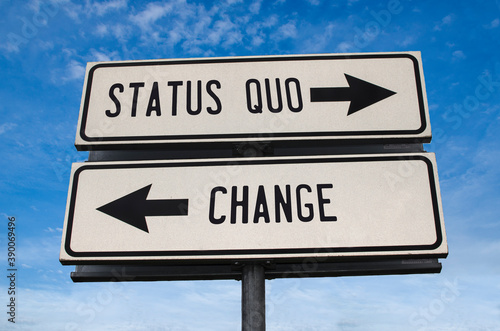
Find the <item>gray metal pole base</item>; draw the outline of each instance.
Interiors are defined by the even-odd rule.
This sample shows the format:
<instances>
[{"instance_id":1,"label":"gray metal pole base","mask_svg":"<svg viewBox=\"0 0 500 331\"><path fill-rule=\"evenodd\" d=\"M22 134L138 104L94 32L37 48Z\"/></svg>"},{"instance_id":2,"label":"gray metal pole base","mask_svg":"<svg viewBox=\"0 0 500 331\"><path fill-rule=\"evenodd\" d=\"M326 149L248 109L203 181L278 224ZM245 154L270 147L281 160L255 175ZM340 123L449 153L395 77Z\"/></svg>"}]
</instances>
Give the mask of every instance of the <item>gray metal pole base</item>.
<instances>
[{"instance_id":1,"label":"gray metal pole base","mask_svg":"<svg viewBox=\"0 0 500 331\"><path fill-rule=\"evenodd\" d=\"M242 331L265 331L265 277L264 266L259 264L248 264L243 267L242 274Z\"/></svg>"}]
</instances>

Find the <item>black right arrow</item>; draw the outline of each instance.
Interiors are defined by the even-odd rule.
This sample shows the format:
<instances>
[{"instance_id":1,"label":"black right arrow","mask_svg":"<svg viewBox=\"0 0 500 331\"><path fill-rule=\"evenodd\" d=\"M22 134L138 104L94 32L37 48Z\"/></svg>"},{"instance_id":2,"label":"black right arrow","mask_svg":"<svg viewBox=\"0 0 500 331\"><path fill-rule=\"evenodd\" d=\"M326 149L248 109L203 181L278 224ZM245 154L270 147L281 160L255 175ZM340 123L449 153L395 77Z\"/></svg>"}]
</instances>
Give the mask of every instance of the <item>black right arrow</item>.
<instances>
[{"instance_id":1,"label":"black right arrow","mask_svg":"<svg viewBox=\"0 0 500 331\"><path fill-rule=\"evenodd\" d=\"M146 216L169 216L188 215L188 199L147 200L147 197L152 184L147 186L122 197L96 209L122 221L139 229L149 233L146 220Z\"/></svg>"},{"instance_id":2,"label":"black right arrow","mask_svg":"<svg viewBox=\"0 0 500 331\"><path fill-rule=\"evenodd\" d=\"M395 94L395 92L389 90L365 81L349 75L344 73L350 87L310 88L311 102L327 102L331 101L335 102L340 101L351 101L347 115L350 115L360 110Z\"/></svg>"}]
</instances>

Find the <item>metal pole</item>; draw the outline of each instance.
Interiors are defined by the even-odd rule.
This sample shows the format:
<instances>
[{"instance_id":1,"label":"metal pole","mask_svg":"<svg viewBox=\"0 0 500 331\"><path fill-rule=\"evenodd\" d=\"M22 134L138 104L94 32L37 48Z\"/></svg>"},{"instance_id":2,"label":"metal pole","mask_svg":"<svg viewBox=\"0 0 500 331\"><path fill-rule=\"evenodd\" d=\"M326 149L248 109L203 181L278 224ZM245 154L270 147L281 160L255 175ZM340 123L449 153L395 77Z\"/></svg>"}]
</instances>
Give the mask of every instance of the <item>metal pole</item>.
<instances>
[{"instance_id":1,"label":"metal pole","mask_svg":"<svg viewBox=\"0 0 500 331\"><path fill-rule=\"evenodd\" d=\"M264 266L259 264L249 264L243 266L242 273L242 331L265 331L265 277Z\"/></svg>"}]
</instances>

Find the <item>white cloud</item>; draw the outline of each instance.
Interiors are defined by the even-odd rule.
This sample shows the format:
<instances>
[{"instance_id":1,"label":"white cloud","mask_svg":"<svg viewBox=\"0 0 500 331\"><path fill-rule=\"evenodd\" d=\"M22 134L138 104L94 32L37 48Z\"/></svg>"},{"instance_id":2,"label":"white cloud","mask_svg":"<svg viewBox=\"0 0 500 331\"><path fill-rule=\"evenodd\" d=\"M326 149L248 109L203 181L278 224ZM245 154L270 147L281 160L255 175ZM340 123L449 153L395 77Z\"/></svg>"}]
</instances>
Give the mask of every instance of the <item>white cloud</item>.
<instances>
[{"instance_id":1,"label":"white cloud","mask_svg":"<svg viewBox=\"0 0 500 331\"><path fill-rule=\"evenodd\" d=\"M104 50L99 51L91 48L90 53L90 57L88 61L91 62L97 61L98 62L115 61L120 59L117 51L116 51L109 53L106 51L102 51Z\"/></svg>"},{"instance_id":2,"label":"white cloud","mask_svg":"<svg viewBox=\"0 0 500 331\"><path fill-rule=\"evenodd\" d=\"M450 14L450 15L445 16L442 20L442 24L445 25L450 25L453 20L453 15Z\"/></svg>"},{"instance_id":3,"label":"white cloud","mask_svg":"<svg viewBox=\"0 0 500 331\"><path fill-rule=\"evenodd\" d=\"M108 27L106 25L102 24L98 24L95 30L95 34L96 34L101 37L108 35Z\"/></svg>"},{"instance_id":4,"label":"white cloud","mask_svg":"<svg viewBox=\"0 0 500 331\"><path fill-rule=\"evenodd\" d=\"M51 41L37 40L38 45L40 49L46 51L53 50L54 48L54 43Z\"/></svg>"},{"instance_id":5,"label":"white cloud","mask_svg":"<svg viewBox=\"0 0 500 331\"><path fill-rule=\"evenodd\" d=\"M85 67L79 62L75 60L71 60L68 64L66 68L66 73L65 77L62 78L63 81L68 81L72 80L83 79L83 78L85 74Z\"/></svg>"},{"instance_id":6,"label":"white cloud","mask_svg":"<svg viewBox=\"0 0 500 331\"><path fill-rule=\"evenodd\" d=\"M497 18L493 20L488 24L484 26L487 29L493 29L498 27L499 25L500 27L500 19L498 18Z\"/></svg>"},{"instance_id":7,"label":"white cloud","mask_svg":"<svg viewBox=\"0 0 500 331\"><path fill-rule=\"evenodd\" d=\"M92 12L94 12L99 16L101 16L105 14L109 11L117 10L122 9L127 7L127 0L110 0L112 1L99 2L95 2L90 5L92 9Z\"/></svg>"},{"instance_id":8,"label":"white cloud","mask_svg":"<svg viewBox=\"0 0 500 331\"><path fill-rule=\"evenodd\" d=\"M278 24L279 19L278 19L277 15L272 15L266 18L265 18L261 21L259 21L253 22L246 27L246 33L253 36L256 35L261 35L261 38L263 33L262 30L271 28Z\"/></svg>"},{"instance_id":9,"label":"white cloud","mask_svg":"<svg viewBox=\"0 0 500 331\"><path fill-rule=\"evenodd\" d=\"M86 13L83 6L78 4L75 4L70 1L68 1L68 2L64 4L63 8L66 13L70 18L76 22L80 23L80 15Z\"/></svg>"},{"instance_id":10,"label":"white cloud","mask_svg":"<svg viewBox=\"0 0 500 331\"><path fill-rule=\"evenodd\" d=\"M62 228L56 227L55 229L51 227L49 227L44 231L52 233L59 232L61 233L62 232Z\"/></svg>"},{"instance_id":11,"label":"white cloud","mask_svg":"<svg viewBox=\"0 0 500 331\"><path fill-rule=\"evenodd\" d=\"M121 39L125 38L128 32L128 27L122 24L117 24L112 27L113 34L117 39Z\"/></svg>"},{"instance_id":12,"label":"white cloud","mask_svg":"<svg viewBox=\"0 0 500 331\"><path fill-rule=\"evenodd\" d=\"M66 5L71 0L31 0L27 5L27 7L33 11L33 12L38 13L42 10L46 12L48 12L53 13L58 11L62 5Z\"/></svg>"},{"instance_id":13,"label":"white cloud","mask_svg":"<svg viewBox=\"0 0 500 331\"><path fill-rule=\"evenodd\" d=\"M462 60L466 58L466 56L463 51L459 50L457 50L452 53L452 60L457 61Z\"/></svg>"},{"instance_id":14,"label":"white cloud","mask_svg":"<svg viewBox=\"0 0 500 331\"><path fill-rule=\"evenodd\" d=\"M237 45L249 45L246 47L253 47L263 44L267 40L268 29L274 31L274 38L282 39L296 36L296 30L293 26L294 22L284 26L278 32L276 26L279 20L278 16L274 14L264 17L255 16L252 12L259 12L262 1L258 1L250 3L251 11L244 5L234 1L220 3L209 8L202 5L193 5L180 0L171 3L172 7L167 10L156 3L147 7L142 11L130 16L130 20L136 25L141 27L141 39L144 45L168 46L170 48L180 43L183 49L191 55L214 55L214 47L228 49ZM244 10L244 15L234 15L232 11L239 11ZM156 16L151 15L152 7L157 8ZM151 31L154 25L154 32ZM109 25L107 29L109 34Z\"/></svg>"},{"instance_id":15,"label":"white cloud","mask_svg":"<svg viewBox=\"0 0 500 331\"><path fill-rule=\"evenodd\" d=\"M434 30L439 31L445 26L451 25L451 23L455 20L455 16L454 14L450 14L442 18L442 20L434 26Z\"/></svg>"},{"instance_id":16,"label":"white cloud","mask_svg":"<svg viewBox=\"0 0 500 331\"><path fill-rule=\"evenodd\" d=\"M126 42L131 33L131 27L123 24L117 23L107 28L111 31L110 32L118 41L122 42Z\"/></svg>"},{"instance_id":17,"label":"white cloud","mask_svg":"<svg viewBox=\"0 0 500 331\"><path fill-rule=\"evenodd\" d=\"M417 39L413 36L406 36L402 41L398 42L398 46L399 45L403 47L406 47L410 45L415 43L415 39Z\"/></svg>"},{"instance_id":18,"label":"white cloud","mask_svg":"<svg viewBox=\"0 0 500 331\"><path fill-rule=\"evenodd\" d=\"M166 48L167 53L175 46L180 44L183 50L191 55L215 55L214 47L228 49L237 45L244 45L248 48L259 46L269 40L267 35L272 34L272 39L279 40L297 37L297 30L294 25L295 21L290 22L280 27L278 26L279 16L273 13L267 16L255 15L261 12L262 0L258 0L247 3L239 1L226 1L214 4L210 8L203 4L193 4L180 0L175 0L166 4L156 2L143 7L138 11L129 16L129 20L136 26L140 27L140 39L143 45L153 45L158 48ZM104 35L110 33L111 26L106 24L106 27L99 27L96 34ZM130 29L127 35L131 35L135 32ZM242 12L242 15L235 15L235 12Z\"/></svg>"},{"instance_id":19,"label":"white cloud","mask_svg":"<svg viewBox=\"0 0 500 331\"><path fill-rule=\"evenodd\" d=\"M269 28L274 26L278 24L279 19L277 15L272 15L269 17L264 19L262 23L262 27Z\"/></svg>"},{"instance_id":20,"label":"white cloud","mask_svg":"<svg viewBox=\"0 0 500 331\"><path fill-rule=\"evenodd\" d=\"M1 135L17 127L17 124L13 123L4 123L0 125L0 135Z\"/></svg>"},{"instance_id":21,"label":"white cloud","mask_svg":"<svg viewBox=\"0 0 500 331\"><path fill-rule=\"evenodd\" d=\"M339 27L336 23L330 23L324 27L317 29L311 26L308 26L304 29L309 31L309 37L304 42L303 52L310 53L322 53L326 50L330 50L334 47L335 51L340 52L346 52L352 48L352 44L346 41L342 42L335 40L335 36L338 35L337 31Z\"/></svg>"},{"instance_id":22,"label":"white cloud","mask_svg":"<svg viewBox=\"0 0 500 331\"><path fill-rule=\"evenodd\" d=\"M102 2L95 1L91 1L87 0L84 6L77 2L75 3L69 0L53 0L49 2L53 2L58 10L60 9L64 10L69 17L76 22L80 23L81 21L80 17L83 16L88 18L95 16L103 16L111 12L127 8L127 0L110 0ZM36 0L35 2L40 2L40 0Z\"/></svg>"},{"instance_id":23,"label":"white cloud","mask_svg":"<svg viewBox=\"0 0 500 331\"><path fill-rule=\"evenodd\" d=\"M275 34L276 38L279 40L290 38L295 38L297 35L297 30L295 25L295 21L291 21L283 25L278 29L277 34Z\"/></svg>"},{"instance_id":24,"label":"white cloud","mask_svg":"<svg viewBox=\"0 0 500 331\"><path fill-rule=\"evenodd\" d=\"M143 30L147 30L151 29L151 25L155 23L159 19L166 15L172 11L172 5L169 3L149 3L146 9L142 11L135 15L130 16L130 20L139 27Z\"/></svg>"},{"instance_id":25,"label":"white cloud","mask_svg":"<svg viewBox=\"0 0 500 331\"><path fill-rule=\"evenodd\" d=\"M48 270L37 276L34 269L24 270L38 277L35 285L27 279L23 278L25 286L18 288L17 298L22 309L16 318L16 330L112 330L135 331L164 330L188 330L193 331L216 330L228 331L237 329L240 322L240 302L241 284L235 281L215 281L163 282L159 288L157 282L118 282L73 284L68 276L73 267L63 267L58 270ZM54 278L42 286L39 280L43 277ZM7 293L6 286L0 286L1 293Z\"/></svg>"},{"instance_id":26,"label":"white cloud","mask_svg":"<svg viewBox=\"0 0 500 331\"><path fill-rule=\"evenodd\" d=\"M354 48L353 44L348 42L344 42L346 41L339 43L336 48L336 51L343 53L344 53L348 52Z\"/></svg>"},{"instance_id":27,"label":"white cloud","mask_svg":"<svg viewBox=\"0 0 500 331\"><path fill-rule=\"evenodd\" d=\"M95 27L94 34L102 38L113 37L119 41L123 43L127 42L127 38L131 35L131 29L130 27L120 23L115 23L108 25L101 23Z\"/></svg>"},{"instance_id":28,"label":"white cloud","mask_svg":"<svg viewBox=\"0 0 500 331\"><path fill-rule=\"evenodd\" d=\"M222 39L222 44L225 48L235 44L241 42L242 36L237 26L226 17L222 20L216 21L212 29L208 34L208 42L213 45L220 44Z\"/></svg>"},{"instance_id":29,"label":"white cloud","mask_svg":"<svg viewBox=\"0 0 500 331\"><path fill-rule=\"evenodd\" d=\"M252 40L251 42L252 46L253 46L257 47L261 45L265 42L264 38L263 38L260 36L255 36L251 38L253 39Z\"/></svg>"},{"instance_id":30,"label":"white cloud","mask_svg":"<svg viewBox=\"0 0 500 331\"><path fill-rule=\"evenodd\" d=\"M259 14L262 2L262 0L256 0L250 5L249 9L251 13L255 14Z\"/></svg>"}]
</instances>

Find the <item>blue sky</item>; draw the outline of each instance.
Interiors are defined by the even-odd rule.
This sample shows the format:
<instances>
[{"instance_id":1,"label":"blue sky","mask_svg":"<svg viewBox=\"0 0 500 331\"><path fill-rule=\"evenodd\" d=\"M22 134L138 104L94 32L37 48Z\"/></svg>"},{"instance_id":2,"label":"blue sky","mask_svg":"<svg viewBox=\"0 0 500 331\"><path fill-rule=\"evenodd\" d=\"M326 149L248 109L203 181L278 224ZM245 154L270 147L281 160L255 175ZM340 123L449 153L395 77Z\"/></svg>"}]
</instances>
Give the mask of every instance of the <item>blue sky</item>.
<instances>
[{"instance_id":1,"label":"blue sky","mask_svg":"<svg viewBox=\"0 0 500 331\"><path fill-rule=\"evenodd\" d=\"M443 272L435 275L418 275L279 280L267 281L267 325L269 330L500 330L500 209L500 56L500 0L464 1L366 1L282 0L162 1L156 2L117 0L102 1L50 0L15 1L0 0L1 21L0 28L0 194L2 275L6 273L7 216L15 216L17 224L18 312L14 328L2 313L0 330L234 330L240 328L240 282L221 281L73 284L68 275L75 267L60 265L58 260L71 163L86 160L89 154L75 151L74 142L86 62L99 61L224 56L403 51L421 51L434 140L424 148L436 153L450 256L443 261ZM6 276L0 283L0 302L4 308L8 300Z\"/></svg>"}]
</instances>

